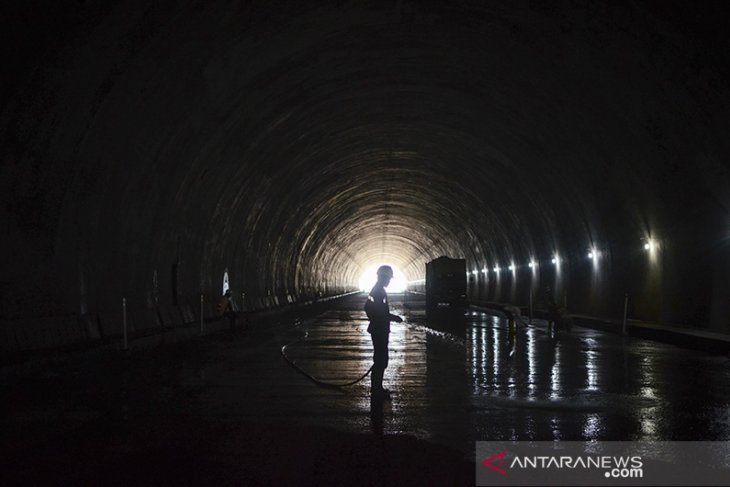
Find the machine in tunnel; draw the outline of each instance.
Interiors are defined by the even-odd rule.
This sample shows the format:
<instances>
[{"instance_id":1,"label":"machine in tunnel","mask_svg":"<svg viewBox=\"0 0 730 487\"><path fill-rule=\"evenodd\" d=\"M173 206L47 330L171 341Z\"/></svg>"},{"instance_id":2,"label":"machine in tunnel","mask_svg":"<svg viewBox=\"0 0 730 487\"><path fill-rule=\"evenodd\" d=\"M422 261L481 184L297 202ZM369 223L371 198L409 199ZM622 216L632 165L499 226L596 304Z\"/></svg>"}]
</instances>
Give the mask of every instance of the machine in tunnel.
<instances>
[{"instance_id":1,"label":"machine in tunnel","mask_svg":"<svg viewBox=\"0 0 730 487\"><path fill-rule=\"evenodd\" d=\"M505 7L471 2L373 3L335 7L309 3L289 9L260 2L217 4L205 9L195 2L163 2L147 9L131 1L61 5L40 0L32 5L10 5L2 19L10 51L2 91L2 146L3 236L2 320L77 316L81 321L117 320L122 297L135 313L193 317L202 295L206 303L219 297L225 272L234 297L248 309L264 309L360 289L359 277L379 263L388 262L414 283L425 278L425 264L443 254L466 260L469 298L525 306L531 294L548 285L576 312L619 317L628 293L632 318L728 332L730 278L728 236L729 214L727 58L718 5L699 10L677 1L662 10L649 5L610 7L526 5Z\"/></svg>"},{"instance_id":2,"label":"machine in tunnel","mask_svg":"<svg viewBox=\"0 0 730 487\"><path fill-rule=\"evenodd\" d=\"M445 255L426 263L426 279L425 283L426 293L426 306L428 310L435 310L439 308L450 308L463 311L467 304L466 263L464 259L451 259Z\"/></svg>"}]
</instances>

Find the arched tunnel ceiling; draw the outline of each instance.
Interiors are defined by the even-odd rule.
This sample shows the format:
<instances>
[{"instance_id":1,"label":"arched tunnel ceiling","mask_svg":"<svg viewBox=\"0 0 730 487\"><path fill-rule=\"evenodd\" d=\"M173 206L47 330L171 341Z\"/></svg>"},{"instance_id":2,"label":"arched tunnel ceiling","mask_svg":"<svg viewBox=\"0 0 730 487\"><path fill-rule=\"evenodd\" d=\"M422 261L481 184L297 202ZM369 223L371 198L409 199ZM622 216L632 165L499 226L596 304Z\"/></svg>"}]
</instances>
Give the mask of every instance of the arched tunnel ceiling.
<instances>
[{"instance_id":1,"label":"arched tunnel ceiling","mask_svg":"<svg viewBox=\"0 0 730 487\"><path fill-rule=\"evenodd\" d=\"M688 6L667 16L659 7L602 2L579 6L537 2L520 5L474 2L346 2L334 7L284 2L115 2L106 6L90 2L51 8L44 15L20 9L7 19L27 19L8 34L17 42L36 40L14 57L18 75L6 84L2 121L9 164L3 169L4 193L19 201L38 198L48 253L58 256L83 255L131 281L148 278L150 269L181 254L205 282L227 267L252 278L244 286L262 292L319 287L324 283L355 286L360 273L374 263L390 261L414 280L423 276L423 263L442 254L463 257L476 265L581 251L591 245L696 224L698 210L728 208L727 183L718 145L726 133L728 103L726 42L715 43L720 6L701 13ZM20 234L29 210L11 212ZM679 22L692 12L694 27Z\"/></svg>"}]
</instances>

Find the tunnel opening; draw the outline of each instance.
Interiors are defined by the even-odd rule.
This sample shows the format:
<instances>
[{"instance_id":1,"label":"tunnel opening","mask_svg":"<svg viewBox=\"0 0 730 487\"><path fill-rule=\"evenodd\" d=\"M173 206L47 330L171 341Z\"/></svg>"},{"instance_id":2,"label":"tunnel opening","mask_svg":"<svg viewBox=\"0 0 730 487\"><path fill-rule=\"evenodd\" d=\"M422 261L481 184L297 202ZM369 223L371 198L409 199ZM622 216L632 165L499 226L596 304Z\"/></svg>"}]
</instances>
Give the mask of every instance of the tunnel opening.
<instances>
[{"instance_id":1,"label":"tunnel opening","mask_svg":"<svg viewBox=\"0 0 730 487\"><path fill-rule=\"evenodd\" d=\"M533 291L551 284L579 312L621 317L625 294L631 294L630 315L727 332L729 275L728 252L727 106L725 37L686 24L684 17L633 4L628 25L614 11L598 17L580 7L521 7L510 17L487 5L442 6L404 27L389 7L348 7L337 22L327 8L312 3L294 17L265 15L273 7L229 12L230 24L184 0L175 23L160 11L146 12L125 0L107 11L81 10L51 19L59 42L29 43L44 28L9 30L19 46L41 50L44 57L18 49L1 119L8 163L2 167L7 221L1 319L116 312L122 298L141 310L190 307L221 294L220 276L227 267L235 296L244 293L252 308L264 308L362 288L359 277L377 260L393 264L412 282L423 278L425 262L444 254L468 260L470 299L527 304ZM662 246L640 253L647 234ZM711 28L718 12L697 12ZM588 247L601 251L601 259L585 258ZM43 15L43 9L28 9L28 18ZM28 59L53 60L38 67Z\"/></svg>"},{"instance_id":2,"label":"tunnel opening","mask_svg":"<svg viewBox=\"0 0 730 487\"><path fill-rule=\"evenodd\" d=\"M308 341L292 348L292 356L329 374L362 374L372 342L361 309L379 266L387 262L396 274L387 292L419 291L392 299L392 311L408 319L392 328L393 366L413 387L392 410L398 433L423 432L430 441L467 433L470 452L477 436L513 438L523 427L528 439L602 439L673 438L675 419L692 435L730 438L721 360L699 360L663 347L632 346L621 325L652 337L658 327L673 329L677 345L726 352L730 325L730 103L727 7L714 2L513 2L307 2L161 0L155 3L125 0L109 2L32 0L12 3L2 21L7 60L0 86L0 220L3 226L0 286L0 360L10 363L35 356L52 367L66 350L88 355L67 373L92 387L67 388L68 380L42 371L41 390L28 392L6 424L18 426L18 453L32 470L55 464L27 455L44 424L59 423L47 450L60 451L59 465L71 458L114 460L104 474L147 457L157 473L161 449L124 457L100 451L64 449L71 430L106 431L96 419L105 415L126 430L129 411L147 417L170 410L220 417L222 403L233 414L220 431L247 417L255 424L266 411L274 425L308 416L329 421L334 413L363 428L368 401L332 393L315 394L283 368L274 346L304 336ZM469 313L429 318L424 265L442 255L464 260ZM280 452L243 430L244 456L221 451L234 464L256 449L273 471L311 471L276 467L295 448L316 451L294 434ZM539 313L551 299L579 320L575 335L551 334ZM231 446L222 436L202 444L195 435L166 443L191 447L165 456L173 463L196 456L201 445ZM226 290L241 313L240 328L221 319L217 306ZM490 312L519 308L535 320L516 328ZM614 336L595 334L582 324L603 327ZM201 474L227 471L214 461ZM722 349L702 335L722 335ZM174 415L159 418L176 430ZM158 403L143 400L155 388ZM399 420L412 412L414 423Z\"/></svg>"},{"instance_id":3,"label":"tunnel opening","mask_svg":"<svg viewBox=\"0 0 730 487\"><path fill-rule=\"evenodd\" d=\"M369 267L361 275L358 281L358 290L366 292L370 291L377 281L377 277L376 273L378 268L383 265L389 265L393 270L393 278L387 288L388 293L404 293L407 289L409 280L401 271L398 266L388 263L380 263Z\"/></svg>"}]
</instances>

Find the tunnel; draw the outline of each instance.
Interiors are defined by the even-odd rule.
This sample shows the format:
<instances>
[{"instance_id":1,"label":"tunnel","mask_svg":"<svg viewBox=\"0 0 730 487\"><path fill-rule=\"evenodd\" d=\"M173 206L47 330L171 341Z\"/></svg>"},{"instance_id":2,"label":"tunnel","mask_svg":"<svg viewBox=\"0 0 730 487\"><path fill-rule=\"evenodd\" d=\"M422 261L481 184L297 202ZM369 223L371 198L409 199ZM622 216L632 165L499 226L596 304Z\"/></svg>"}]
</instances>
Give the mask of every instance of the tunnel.
<instances>
[{"instance_id":1,"label":"tunnel","mask_svg":"<svg viewBox=\"0 0 730 487\"><path fill-rule=\"evenodd\" d=\"M535 2L417 1L311 2L273 1L30 1L2 5L4 69L1 84L0 133L3 210L1 310L4 363L15 363L32 351L45 358L59 349L119 338L122 313L137 321L136 331L211 318L222 293L228 288L241 311L253 313L301 308L361 290L360 279L382 263L395 267L413 294L424 291L426 263L443 255L466 260L468 301L528 306L548 286L572 313L612 320L633 320L722 335L730 334L730 117L728 8L718 2Z\"/></svg>"},{"instance_id":2,"label":"tunnel","mask_svg":"<svg viewBox=\"0 0 730 487\"><path fill-rule=\"evenodd\" d=\"M599 3L583 8L531 4L514 9L466 4L375 3L344 8L224 2L214 8L179 2L173 17L164 3L148 10L133 2L51 4L7 7L6 47L11 61L3 88L3 189L7 225L2 314L11 318L30 315L91 314L115 308L124 296L135 309L197 300L199 294L218 295L225 271L252 308L355 288L363 271L380 262L393 263L411 282L423 279L425 262L442 255L467 259L469 268L481 271L469 292L489 300L525 302L530 286L553 284L575 309L609 316L622 313L624 293L631 294L633 316L728 331L728 189L724 37L717 31L713 8L614 7ZM651 238L661 244L654 258L642 249ZM493 272L512 265L515 273ZM540 263L534 277L529 261ZM586 257L593 248L601 258Z\"/></svg>"}]
</instances>

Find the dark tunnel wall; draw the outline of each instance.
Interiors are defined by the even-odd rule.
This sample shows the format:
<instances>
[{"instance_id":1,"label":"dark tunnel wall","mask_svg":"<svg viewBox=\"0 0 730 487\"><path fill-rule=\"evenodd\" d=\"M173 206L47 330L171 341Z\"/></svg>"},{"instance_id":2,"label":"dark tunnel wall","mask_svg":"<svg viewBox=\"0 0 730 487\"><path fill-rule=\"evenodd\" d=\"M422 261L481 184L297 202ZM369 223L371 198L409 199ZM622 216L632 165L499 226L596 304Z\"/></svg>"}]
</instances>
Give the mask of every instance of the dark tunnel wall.
<instances>
[{"instance_id":1,"label":"dark tunnel wall","mask_svg":"<svg viewBox=\"0 0 730 487\"><path fill-rule=\"evenodd\" d=\"M582 5L536 2L504 5L479 2L340 2L327 7L291 2L38 2L2 7L7 67L2 86L3 301L2 318L115 310L123 295L137 308L196 301L199 294L218 296L226 268L236 293L245 292L249 307L266 306L269 295L283 301L356 288L360 274L372 265L390 261L412 280L423 279L425 262L442 254L466 258L470 269L504 269L471 277L472 298L526 304L528 293L552 284L573 310L615 316L622 312L624 293L630 293L633 317L730 330L730 217L726 10L722 4L660 4L599 2ZM649 236L660 244L655 254L642 249ZM595 264L585 256L591 246L602 252ZM562 261L557 272L549 261L557 252ZM536 272L525 266L532 258L540 263Z\"/></svg>"}]
</instances>

